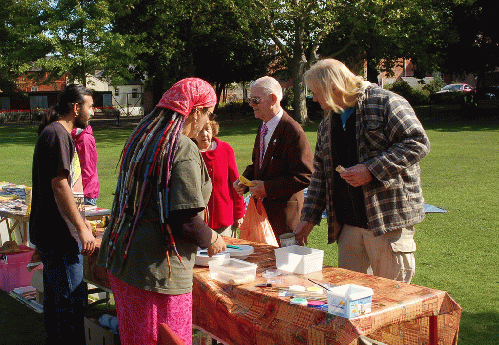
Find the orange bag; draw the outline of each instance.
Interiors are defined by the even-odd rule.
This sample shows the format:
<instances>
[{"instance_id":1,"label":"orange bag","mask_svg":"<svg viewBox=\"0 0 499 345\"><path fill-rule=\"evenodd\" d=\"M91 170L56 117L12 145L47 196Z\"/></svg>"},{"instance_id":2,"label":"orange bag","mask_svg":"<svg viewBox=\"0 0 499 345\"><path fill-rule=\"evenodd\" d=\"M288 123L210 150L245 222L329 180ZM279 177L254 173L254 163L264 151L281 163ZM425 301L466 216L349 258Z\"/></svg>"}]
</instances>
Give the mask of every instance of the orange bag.
<instances>
[{"instance_id":1,"label":"orange bag","mask_svg":"<svg viewBox=\"0 0 499 345\"><path fill-rule=\"evenodd\" d=\"M251 196L243 222L240 228L240 238L255 242L267 244L278 247L278 244L265 210L262 201Z\"/></svg>"}]
</instances>

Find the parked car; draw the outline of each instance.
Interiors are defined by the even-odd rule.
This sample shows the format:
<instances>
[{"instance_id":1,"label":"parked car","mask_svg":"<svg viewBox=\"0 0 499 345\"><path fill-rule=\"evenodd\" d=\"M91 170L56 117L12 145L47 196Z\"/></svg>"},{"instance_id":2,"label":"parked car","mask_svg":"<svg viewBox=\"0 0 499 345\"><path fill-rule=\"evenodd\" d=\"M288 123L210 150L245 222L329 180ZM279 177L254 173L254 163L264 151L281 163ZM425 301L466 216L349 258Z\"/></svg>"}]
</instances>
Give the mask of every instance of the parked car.
<instances>
[{"instance_id":1,"label":"parked car","mask_svg":"<svg viewBox=\"0 0 499 345\"><path fill-rule=\"evenodd\" d=\"M437 93L457 92L474 93L475 89L470 85L465 83L456 83L452 84L449 84L445 86L439 91Z\"/></svg>"},{"instance_id":2,"label":"parked car","mask_svg":"<svg viewBox=\"0 0 499 345\"><path fill-rule=\"evenodd\" d=\"M445 85L440 91L430 95L430 103L437 105L448 105L463 106L471 105L473 97L475 93L475 89L468 84L464 83L456 83L452 84Z\"/></svg>"},{"instance_id":3,"label":"parked car","mask_svg":"<svg viewBox=\"0 0 499 345\"><path fill-rule=\"evenodd\" d=\"M488 86L477 88L476 93L474 96L474 102L478 109L499 109L499 84L494 86Z\"/></svg>"}]
</instances>

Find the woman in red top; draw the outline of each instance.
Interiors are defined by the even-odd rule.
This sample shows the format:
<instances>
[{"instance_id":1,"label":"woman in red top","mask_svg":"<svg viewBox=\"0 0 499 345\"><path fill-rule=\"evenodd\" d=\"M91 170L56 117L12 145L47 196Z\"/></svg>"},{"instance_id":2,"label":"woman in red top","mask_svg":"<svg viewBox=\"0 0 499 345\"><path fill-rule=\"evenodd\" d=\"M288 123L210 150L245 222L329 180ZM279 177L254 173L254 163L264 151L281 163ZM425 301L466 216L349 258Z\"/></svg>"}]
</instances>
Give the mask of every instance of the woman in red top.
<instances>
[{"instance_id":1,"label":"woman in red top","mask_svg":"<svg viewBox=\"0 0 499 345\"><path fill-rule=\"evenodd\" d=\"M207 208L208 213L206 219L208 226L222 235L227 236L236 237L236 231L242 223L246 208L243 197L238 195L232 187L232 185L239 177L234 151L229 144L220 140L216 136L219 131L219 124L212 120L207 123L199 133L196 139L210 176L213 186L213 190Z\"/></svg>"}]
</instances>

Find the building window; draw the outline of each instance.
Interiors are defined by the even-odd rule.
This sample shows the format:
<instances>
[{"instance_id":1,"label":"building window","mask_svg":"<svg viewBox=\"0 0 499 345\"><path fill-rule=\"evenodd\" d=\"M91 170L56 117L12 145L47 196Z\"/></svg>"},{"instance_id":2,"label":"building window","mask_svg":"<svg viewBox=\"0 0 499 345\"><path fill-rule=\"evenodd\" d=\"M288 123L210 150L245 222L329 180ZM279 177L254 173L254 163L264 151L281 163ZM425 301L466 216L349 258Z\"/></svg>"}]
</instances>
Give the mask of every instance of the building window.
<instances>
[{"instance_id":1,"label":"building window","mask_svg":"<svg viewBox=\"0 0 499 345\"><path fill-rule=\"evenodd\" d=\"M132 88L132 98L138 98L138 89L136 88Z\"/></svg>"},{"instance_id":2,"label":"building window","mask_svg":"<svg viewBox=\"0 0 499 345\"><path fill-rule=\"evenodd\" d=\"M38 91L38 87L36 86L32 86L31 88L31 92L37 92Z\"/></svg>"},{"instance_id":3,"label":"building window","mask_svg":"<svg viewBox=\"0 0 499 345\"><path fill-rule=\"evenodd\" d=\"M119 89L117 86L115 89L115 96L119 96Z\"/></svg>"}]
</instances>

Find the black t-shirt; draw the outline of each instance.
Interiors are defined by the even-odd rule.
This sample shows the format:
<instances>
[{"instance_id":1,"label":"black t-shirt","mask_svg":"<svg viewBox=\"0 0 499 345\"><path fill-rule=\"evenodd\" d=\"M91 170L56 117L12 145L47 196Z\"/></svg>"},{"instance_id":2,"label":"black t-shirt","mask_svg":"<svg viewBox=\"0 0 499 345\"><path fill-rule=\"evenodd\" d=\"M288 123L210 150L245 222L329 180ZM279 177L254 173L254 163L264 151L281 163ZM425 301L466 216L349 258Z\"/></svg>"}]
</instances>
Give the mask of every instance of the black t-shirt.
<instances>
[{"instance_id":1,"label":"black t-shirt","mask_svg":"<svg viewBox=\"0 0 499 345\"><path fill-rule=\"evenodd\" d=\"M72 162L75 152L75 148L74 143L70 135L62 125L56 122L53 122L45 127L40 134L34 151L32 173L33 192L32 199L32 206L29 225L30 241L38 247L46 250L50 249L65 248L69 250L74 249L78 244L75 238L71 235L70 231L57 206L51 182L54 178L58 176L63 172L70 175Z\"/></svg>"},{"instance_id":2,"label":"black t-shirt","mask_svg":"<svg viewBox=\"0 0 499 345\"><path fill-rule=\"evenodd\" d=\"M342 224L346 224L362 228L367 228L367 218L365 208L364 196L362 187L354 187L350 185L342 178L336 178L334 184L333 202L338 220ZM356 118L355 110L346 122L345 130L343 127L340 115L336 114L330 116L334 116L332 124L332 156L335 166L340 165L346 167L350 167L359 163L358 160L356 136Z\"/></svg>"}]
</instances>

